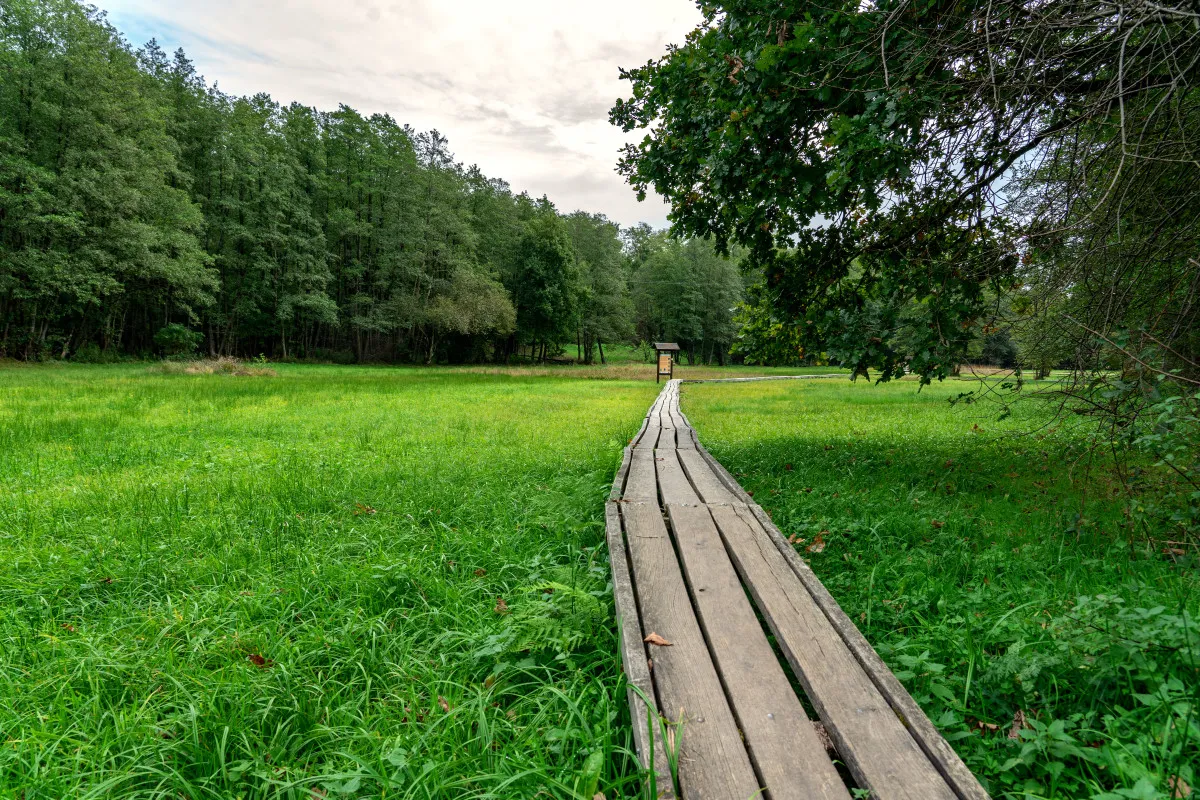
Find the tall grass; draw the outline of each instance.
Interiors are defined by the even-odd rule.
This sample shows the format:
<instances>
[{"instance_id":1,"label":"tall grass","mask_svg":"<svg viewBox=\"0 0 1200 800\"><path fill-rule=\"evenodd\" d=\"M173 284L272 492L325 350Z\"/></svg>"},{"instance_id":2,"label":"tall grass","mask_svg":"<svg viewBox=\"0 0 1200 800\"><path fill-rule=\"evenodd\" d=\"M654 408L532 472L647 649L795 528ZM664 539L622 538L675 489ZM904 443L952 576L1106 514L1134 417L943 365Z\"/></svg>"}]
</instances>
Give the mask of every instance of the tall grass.
<instances>
[{"instance_id":1,"label":"tall grass","mask_svg":"<svg viewBox=\"0 0 1200 800\"><path fill-rule=\"evenodd\" d=\"M1017 405L1014 416L1002 422L986 405L951 407L948 401L967 385L955 382L919 389L908 381L883 386L835 381L684 386L683 407L708 448L750 489L970 766L998 798L1155 798L1189 797L1200 761L1197 705L1200 682L1200 561L1133 527L1122 513L1121 489L1101 470L1084 471L1079 461L1085 442L1078 427L1054 417L1035 401Z\"/></svg>"},{"instance_id":2,"label":"tall grass","mask_svg":"<svg viewBox=\"0 0 1200 800\"><path fill-rule=\"evenodd\" d=\"M310 798L315 797L478 798L619 796L636 791L609 596L601 510L620 452L654 397L654 384L482 375L453 371L278 366L278 375L152 374L143 366L0 369L0 797Z\"/></svg>"}]
</instances>

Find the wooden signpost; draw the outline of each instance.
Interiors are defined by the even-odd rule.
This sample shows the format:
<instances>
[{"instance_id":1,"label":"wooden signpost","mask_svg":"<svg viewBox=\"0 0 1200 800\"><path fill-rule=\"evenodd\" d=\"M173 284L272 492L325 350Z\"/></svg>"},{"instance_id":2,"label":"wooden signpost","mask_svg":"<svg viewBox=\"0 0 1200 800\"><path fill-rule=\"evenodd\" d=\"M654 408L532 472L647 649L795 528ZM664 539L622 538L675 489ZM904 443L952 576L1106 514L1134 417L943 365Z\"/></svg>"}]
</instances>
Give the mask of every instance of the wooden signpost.
<instances>
[{"instance_id":1,"label":"wooden signpost","mask_svg":"<svg viewBox=\"0 0 1200 800\"><path fill-rule=\"evenodd\" d=\"M656 383L660 382L665 375L669 381L673 378L674 353L680 352L680 346L675 343L655 343L655 347L657 354L657 372Z\"/></svg>"}]
</instances>

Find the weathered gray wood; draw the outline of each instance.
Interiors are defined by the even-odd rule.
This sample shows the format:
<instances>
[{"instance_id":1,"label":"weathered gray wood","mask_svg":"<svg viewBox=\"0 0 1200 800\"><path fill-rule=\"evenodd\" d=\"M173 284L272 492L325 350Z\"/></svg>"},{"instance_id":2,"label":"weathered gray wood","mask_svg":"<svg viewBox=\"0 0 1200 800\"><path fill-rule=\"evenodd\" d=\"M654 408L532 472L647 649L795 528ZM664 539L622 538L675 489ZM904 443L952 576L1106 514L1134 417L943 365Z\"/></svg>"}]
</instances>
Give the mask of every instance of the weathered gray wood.
<instances>
[{"instance_id":1,"label":"weathered gray wood","mask_svg":"<svg viewBox=\"0 0 1200 800\"><path fill-rule=\"evenodd\" d=\"M675 729L681 792L689 800L737 800L759 796L758 783L689 600L687 589L658 504L624 502L619 505L627 539L643 628L664 638L671 646L651 646L652 672L662 714L669 720L680 724Z\"/></svg>"},{"instance_id":2,"label":"weathered gray wood","mask_svg":"<svg viewBox=\"0 0 1200 800\"><path fill-rule=\"evenodd\" d=\"M661 429L660 416L661 407L666 403L665 392L660 394L648 413L641 431L634 444L634 448L643 448L654 449L657 445Z\"/></svg>"},{"instance_id":3,"label":"weathered gray wood","mask_svg":"<svg viewBox=\"0 0 1200 800\"><path fill-rule=\"evenodd\" d=\"M622 500L626 502L658 502L658 489L655 465L655 451L647 448L638 448L632 451L628 476Z\"/></svg>"},{"instance_id":4,"label":"weathered gray wood","mask_svg":"<svg viewBox=\"0 0 1200 800\"><path fill-rule=\"evenodd\" d=\"M688 585L706 638L752 758L771 798L778 800L821 798L848 800L849 794L818 738L783 669L779 665L706 507L670 503L666 505Z\"/></svg>"},{"instance_id":5,"label":"weathered gray wood","mask_svg":"<svg viewBox=\"0 0 1200 800\"><path fill-rule=\"evenodd\" d=\"M659 423L661 427L661 432L658 444L658 449L674 449L676 445L676 427L674 418L671 412L672 407L678 407L678 381L671 381L663 393L665 401L659 410Z\"/></svg>"},{"instance_id":6,"label":"weathered gray wood","mask_svg":"<svg viewBox=\"0 0 1200 800\"><path fill-rule=\"evenodd\" d=\"M677 731L682 795L688 798L795 797L847 797L835 772L830 782L828 757L812 758L813 741L788 742L788 737L816 738L780 666L741 586L747 587L858 782L880 800L987 800L987 794L761 508L703 447L679 405L679 381L670 381L657 398L618 473L613 498L622 482L615 540L611 535L614 513L606 508L610 551L622 550L631 588L621 599L622 655L632 687L648 679L664 717L684 723ZM675 646L639 648L636 635L656 632ZM635 722L634 738L640 753L653 745L647 725ZM639 677L633 663L648 653L655 666ZM624 625L632 595L641 628ZM665 506L670 516L681 565L661 514ZM786 376L806 380L841 376ZM759 794L758 781L767 783L767 795ZM621 565L614 558L614 586Z\"/></svg>"},{"instance_id":7,"label":"weathered gray wood","mask_svg":"<svg viewBox=\"0 0 1200 800\"><path fill-rule=\"evenodd\" d=\"M627 693L636 748L643 768L655 772L654 788L658 799L667 800L675 797L673 782L658 720L659 716L647 660L646 647L636 601L617 503L611 501L606 504L606 530L614 592L614 602L620 641L622 662L628 685Z\"/></svg>"},{"instance_id":8,"label":"weathered gray wood","mask_svg":"<svg viewBox=\"0 0 1200 800\"><path fill-rule=\"evenodd\" d=\"M961 800L989 800L989 795L871 646L812 571L763 510L745 491L725 468L700 444L697 450L739 502L745 504L796 575L900 720L907 728L926 755Z\"/></svg>"},{"instance_id":9,"label":"weathered gray wood","mask_svg":"<svg viewBox=\"0 0 1200 800\"><path fill-rule=\"evenodd\" d=\"M953 792L916 742L768 537L759 529L747 507L740 505L710 508L740 574L835 743L837 749L860 785L869 789L878 800L954 800Z\"/></svg>"},{"instance_id":10,"label":"weathered gray wood","mask_svg":"<svg viewBox=\"0 0 1200 800\"><path fill-rule=\"evenodd\" d=\"M696 449L679 450L678 456L691 482L704 503L709 504L728 504L735 501L734 495L717 476L708 463Z\"/></svg>"},{"instance_id":11,"label":"weathered gray wood","mask_svg":"<svg viewBox=\"0 0 1200 800\"><path fill-rule=\"evenodd\" d=\"M673 449L663 450L655 450L655 463L657 470L657 478L659 491L663 504L669 504L673 503L699 505L700 500L690 483L679 462L677 456L678 451Z\"/></svg>"},{"instance_id":12,"label":"weathered gray wood","mask_svg":"<svg viewBox=\"0 0 1200 800\"><path fill-rule=\"evenodd\" d=\"M609 500L614 501L620 500L624 490L625 483L631 463L632 449L632 445L624 448L623 451L622 460L613 483L610 493Z\"/></svg>"}]
</instances>

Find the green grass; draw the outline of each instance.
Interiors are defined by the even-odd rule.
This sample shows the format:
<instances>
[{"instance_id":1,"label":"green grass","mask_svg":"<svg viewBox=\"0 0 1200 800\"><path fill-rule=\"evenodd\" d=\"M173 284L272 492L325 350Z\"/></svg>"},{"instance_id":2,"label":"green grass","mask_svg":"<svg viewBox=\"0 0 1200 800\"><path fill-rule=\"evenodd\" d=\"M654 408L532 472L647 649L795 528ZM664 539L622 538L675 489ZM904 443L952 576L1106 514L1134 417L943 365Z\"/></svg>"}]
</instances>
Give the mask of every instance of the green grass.
<instances>
[{"instance_id":1,"label":"green grass","mask_svg":"<svg viewBox=\"0 0 1200 800\"><path fill-rule=\"evenodd\" d=\"M453 370L278 366L276 378L153 374L146 366L0 368L0 797L308 798L330 796L438 798L587 797L599 786L610 798L634 793L637 776L627 757L630 740L609 591L602 508L621 450L655 396L654 383L482 374Z\"/></svg>"},{"instance_id":2,"label":"green grass","mask_svg":"<svg viewBox=\"0 0 1200 800\"><path fill-rule=\"evenodd\" d=\"M951 407L947 400L970 386L956 381L923 389L908 381L883 386L835 381L683 386L683 406L704 442L771 514L851 617L995 797L1143 799L1186 796L1181 787L1197 785L1200 739L1196 705L1200 678L1200 582L1194 557L1176 560L1152 537L1130 534L1115 487L1100 469L1087 475L1079 461L1080 430L1051 420L1049 409L1038 401L1021 402L1012 418L999 423L995 409L983 405Z\"/></svg>"}]
</instances>

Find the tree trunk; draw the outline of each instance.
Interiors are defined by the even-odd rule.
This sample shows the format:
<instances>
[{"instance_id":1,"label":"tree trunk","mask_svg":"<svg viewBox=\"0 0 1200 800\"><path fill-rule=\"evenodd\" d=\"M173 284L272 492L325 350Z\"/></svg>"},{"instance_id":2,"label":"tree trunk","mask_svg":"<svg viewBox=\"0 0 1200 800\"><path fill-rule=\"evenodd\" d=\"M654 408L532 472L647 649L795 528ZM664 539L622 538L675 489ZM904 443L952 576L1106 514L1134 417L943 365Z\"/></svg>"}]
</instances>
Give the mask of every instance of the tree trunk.
<instances>
[{"instance_id":1,"label":"tree trunk","mask_svg":"<svg viewBox=\"0 0 1200 800\"><path fill-rule=\"evenodd\" d=\"M597 339L597 343L601 360L602 365L606 365L606 360L603 348L603 344L601 340Z\"/></svg>"}]
</instances>

